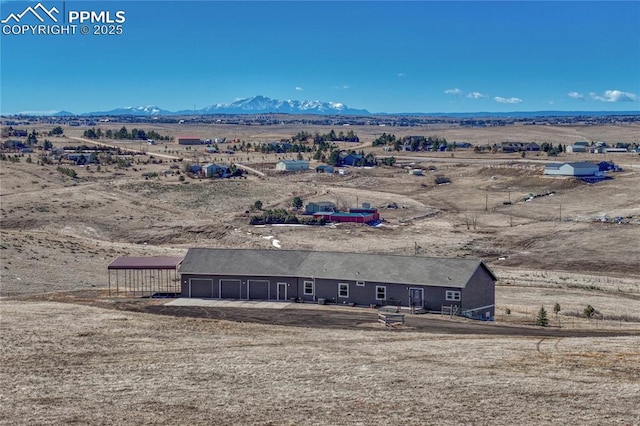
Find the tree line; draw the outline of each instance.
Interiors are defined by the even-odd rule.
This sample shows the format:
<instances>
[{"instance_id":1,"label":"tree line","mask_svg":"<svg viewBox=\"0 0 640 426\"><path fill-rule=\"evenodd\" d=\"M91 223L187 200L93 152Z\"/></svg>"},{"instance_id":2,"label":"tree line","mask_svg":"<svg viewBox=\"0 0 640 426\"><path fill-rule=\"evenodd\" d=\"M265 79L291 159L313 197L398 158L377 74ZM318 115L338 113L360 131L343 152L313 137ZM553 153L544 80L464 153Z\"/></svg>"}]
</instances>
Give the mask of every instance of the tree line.
<instances>
[{"instance_id":1,"label":"tree line","mask_svg":"<svg viewBox=\"0 0 640 426\"><path fill-rule=\"evenodd\" d=\"M98 139L102 138L113 139L136 140L146 140L150 139L155 140L164 140L168 141L173 140L173 136L162 135L153 130L146 131L142 129L133 128L130 132L124 125L123 127L116 131L109 129L104 131L100 128L92 128L84 131L83 136L90 139Z\"/></svg>"},{"instance_id":2,"label":"tree line","mask_svg":"<svg viewBox=\"0 0 640 426\"><path fill-rule=\"evenodd\" d=\"M405 148L411 151L427 151L431 150L435 151L440 149L440 146L446 146L446 150L453 150L456 146L452 143L448 143L446 138L417 136L406 136L399 138L392 134L383 133L382 135L375 139L372 143L372 147L383 146L388 146L397 152Z\"/></svg>"}]
</instances>

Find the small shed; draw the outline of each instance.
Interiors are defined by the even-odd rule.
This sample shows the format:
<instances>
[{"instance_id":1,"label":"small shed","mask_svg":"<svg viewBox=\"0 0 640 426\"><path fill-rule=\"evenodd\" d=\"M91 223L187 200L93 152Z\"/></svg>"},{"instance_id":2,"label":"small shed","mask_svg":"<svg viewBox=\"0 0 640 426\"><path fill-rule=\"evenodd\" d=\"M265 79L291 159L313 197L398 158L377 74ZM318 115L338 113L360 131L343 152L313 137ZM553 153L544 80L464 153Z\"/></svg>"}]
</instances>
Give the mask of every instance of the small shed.
<instances>
[{"instance_id":1,"label":"small shed","mask_svg":"<svg viewBox=\"0 0 640 426\"><path fill-rule=\"evenodd\" d=\"M276 165L275 169L278 171L298 171L309 170L309 162L304 160L280 160Z\"/></svg>"}]
</instances>

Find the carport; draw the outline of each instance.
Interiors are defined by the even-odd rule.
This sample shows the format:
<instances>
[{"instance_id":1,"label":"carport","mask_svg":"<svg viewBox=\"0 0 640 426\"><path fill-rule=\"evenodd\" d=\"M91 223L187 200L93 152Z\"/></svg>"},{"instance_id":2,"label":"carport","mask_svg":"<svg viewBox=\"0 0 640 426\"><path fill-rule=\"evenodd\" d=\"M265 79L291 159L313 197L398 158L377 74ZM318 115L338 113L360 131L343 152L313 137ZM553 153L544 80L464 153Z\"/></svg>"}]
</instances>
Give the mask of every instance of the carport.
<instances>
[{"instance_id":1,"label":"carport","mask_svg":"<svg viewBox=\"0 0 640 426\"><path fill-rule=\"evenodd\" d=\"M181 289L178 268L184 257L119 257L108 265L109 285L109 295L112 296L112 287L116 295L124 294L137 296L170 295L180 294Z\"/></svg>"}]
</instances>

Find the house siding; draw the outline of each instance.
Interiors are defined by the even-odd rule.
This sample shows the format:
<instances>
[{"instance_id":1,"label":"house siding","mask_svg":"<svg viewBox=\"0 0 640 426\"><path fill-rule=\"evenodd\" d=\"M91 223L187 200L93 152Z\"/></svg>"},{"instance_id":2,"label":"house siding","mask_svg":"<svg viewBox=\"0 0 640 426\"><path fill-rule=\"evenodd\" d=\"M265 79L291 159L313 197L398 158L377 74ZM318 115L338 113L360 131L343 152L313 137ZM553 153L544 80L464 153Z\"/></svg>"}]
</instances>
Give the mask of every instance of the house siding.
<instances>
[{"instance_id":1,"label":"house siding","mask_svg":"<svg viewBox=\"0 0 640 426\"><path fill-rule=\"evenodd\" d=\"M322 279L310 277L236 276L210 275L204 276L183 274L181 297L252 300L290 300L295 298L302 301L316 303L320 298L330 303L365 305L392 305L411 306L410 289L423 289L424 306L428 311L440 312L443 306L457 306L462 310L486 307L480 311L472 313L474 317L485 317L487 311L490 317L494 317L494 280L481 266L475 273L465 288L393 283L374 281L367 281L360 287L358 281L335 279ZM304 295L304 281L312 281L314 285L314 295ZM448 290L460 292L460 301L451 301L446 298ZM377 289L380 285L386 288L386 300L377 300ZM341 297L339 293L339 284L348 284L348 297ZM278 283L286 283L286 295L278 293Z\"/></svg>"}]
</instances>

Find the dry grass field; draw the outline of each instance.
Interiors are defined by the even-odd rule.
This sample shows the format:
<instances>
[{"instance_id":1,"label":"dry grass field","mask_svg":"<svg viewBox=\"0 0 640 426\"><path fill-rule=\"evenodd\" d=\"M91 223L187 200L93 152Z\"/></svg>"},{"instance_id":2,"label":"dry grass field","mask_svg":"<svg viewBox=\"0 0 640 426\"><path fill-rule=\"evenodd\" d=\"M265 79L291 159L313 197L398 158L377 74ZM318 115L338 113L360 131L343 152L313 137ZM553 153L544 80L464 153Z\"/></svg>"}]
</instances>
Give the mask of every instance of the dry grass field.
<instances>
[{"instance_id":1,"label":"dry grass field","mask_svg":"<svg viewBox=\"0 0 640 426\"><path fill-rule=\"evenodd\" d=\"M198 161L235 161L266 172L266 179L250 174L246 179L198 180L161 173L178 164L171 157L194 161L194 150L167 143L151 146L105 140L109 144L147 151L128 168L70 166L79 173L76 180L62 174L53 166L25 162L0 162L0 339L0 423L5 424L359 424L543 424L577 422L588 424L638 424L640 384L640 161L638 155L561 155L555 161L612 160L624 168L610 180L593 185L541 175L546 155L447 153L395 153L399 164L426 169L425 176L412 176L402 167L351 170L346 176L309 173L278 175L270 169L283 154L198 154ZM99 295L107 285L107 264L120 255L183 255L190 246L272 248L273 238L285 249L379 252L413 254L416 243L424 256L479 257L498 274L496 325L514 328L513 335L495 334L489 325L471 333L429 332L428 325L417 329L385 330L365 321L350 327L276 322L229 313L201 315L163 312ZM478 129L349 127L362 138L358 148L384 155L369 143L384 131L399 136L416 134L484 144L516 139L568 143L579 140L638 141L638 125L618 126L518 126ZM386 221L379 227L345 225L322 227L251 227L246 212L257 199L267 208L289 208L294 195L308 201L332 201L343 207L369 201ZM137 127L169 134L263 142L291 137L300 131L325 133L332 127L196 125L141 125ZM532 320L542 304L550 314L549 335L530 335ZM52 138L55 146L81 145L82 128L65 128L66 137ZM605 318L588 321L579 316L589 303ZM435 175L449 176L451 185L435 185ZM554 191L553 195L524 202L526 196ZM621 225L599 219L625 217ZM555 303L562 305L560 316L551 313ZM163 162L146 164L150 154ZM103 128L118 129L122 124L107 123ZM76 298L61 295L83 293L91 296ZM143 174L157 172L159 177L144 178Z\"/></svg>"},{"instance_id":2,"label":"dry grass field","mask_svg":"<svg viewBox=\"0 0 640 426\"><path fill-rule=\"evenodd\" d=\"M3 424L333 424L355 425L378 424L546 424L572 422L584 424L638 424L637 396L640 392L640 353L637 337L563 338L500 337L487 335L448 335L370 330L344 330L304 328L158 316L57 303L3 301L1 418Z\"/></svg>"}]
</instances>

